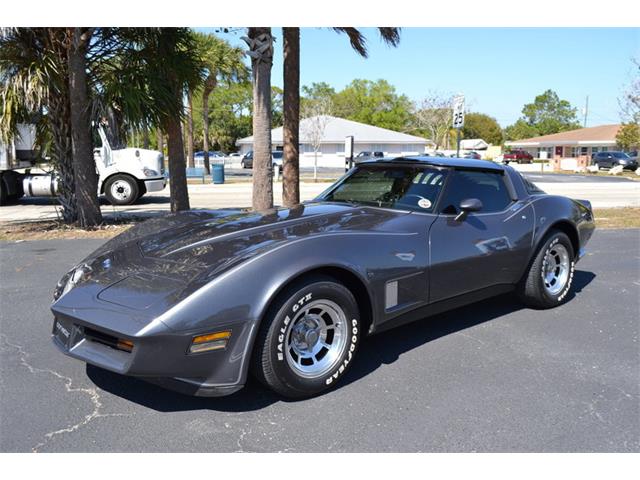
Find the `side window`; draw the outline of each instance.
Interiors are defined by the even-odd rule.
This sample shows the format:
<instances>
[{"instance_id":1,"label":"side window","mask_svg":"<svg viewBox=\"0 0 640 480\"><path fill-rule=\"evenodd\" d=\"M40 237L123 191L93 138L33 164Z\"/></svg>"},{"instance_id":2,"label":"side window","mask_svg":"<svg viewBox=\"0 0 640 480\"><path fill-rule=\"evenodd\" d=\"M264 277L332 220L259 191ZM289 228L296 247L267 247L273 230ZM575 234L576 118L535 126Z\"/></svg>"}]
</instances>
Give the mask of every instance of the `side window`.
<instances>
[{"instance_id":1,"label":"side window","mask_svg":"<svg viewBox=\"0 0 640 480\"><path fill-rule=\"evenodd\" d=\"M447 185L442 204L441 212L447 214L457 214L460 202L465 199L476 198L482 202L483 207L480 213L498 212L506 209L512 200L503 178L501 174L488 172L455 170Z\"/></svg>"}]
</instances>

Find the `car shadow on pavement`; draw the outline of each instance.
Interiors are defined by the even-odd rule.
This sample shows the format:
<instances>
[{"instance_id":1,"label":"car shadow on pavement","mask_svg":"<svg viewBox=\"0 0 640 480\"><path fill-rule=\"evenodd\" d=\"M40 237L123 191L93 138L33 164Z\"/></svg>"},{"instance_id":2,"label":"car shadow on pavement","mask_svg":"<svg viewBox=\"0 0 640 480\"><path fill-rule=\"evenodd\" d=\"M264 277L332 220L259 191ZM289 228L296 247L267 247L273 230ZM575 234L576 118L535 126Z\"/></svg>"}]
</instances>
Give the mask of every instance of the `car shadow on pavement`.
<instances>
[{"instance_id":1,"label":"car shadow on pavement","mask_svg":"<svg viewBox=\"0 0 640 480\"><path fill-rule=\"evenodd\" d=\"M337 388L343 388L371 373L381 366L393 363L403 354L436 339L486 322L516 311L526 308L513 294L506 294L420 320L388 331L381 335L375 335L362 342L356 360ZM102 390L151 409L162 412L170 412L200 410L208 410L230 412L242 412L259 410L279 401L289 402L267 389L251 378L242 390L230 396L217 398L193 397L170 391L136 378L117 374L87 364L87 376ZM596 276L593 272L578 270L574 273L573 289L568 302L573 301Z\"/></svg>"}]
</instances>

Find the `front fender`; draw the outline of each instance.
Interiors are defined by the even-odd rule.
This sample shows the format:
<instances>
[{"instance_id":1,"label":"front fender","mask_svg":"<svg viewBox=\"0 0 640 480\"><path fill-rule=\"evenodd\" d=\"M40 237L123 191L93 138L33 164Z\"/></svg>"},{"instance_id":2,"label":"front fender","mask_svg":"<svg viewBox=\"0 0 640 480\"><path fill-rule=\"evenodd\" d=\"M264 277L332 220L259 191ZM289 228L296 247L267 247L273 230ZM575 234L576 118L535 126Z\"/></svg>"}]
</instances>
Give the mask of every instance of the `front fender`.
<instances>
[{"instance_id":1,"label":"front fender","mask_svg":"<svg viewBox=\"0 0 640 480\"><path fill-rule=\"evenodd\" d=\"M157 319L176 332L195 332L214 331L228 325L244 323L242 347L232 354L244 357L242 362L237 362L239 382L244 382L248 368L248 361L258 329L270 304L291 280L307 272L321 268L332 267L344 269L356 276L365 286L372 303L373 323L379 320L380 304L384 312L384 299L376 293L382 290L389 275L398 277L427 269L427 249L418 253L415 248L418 234L413 233L373 232L346 233L335 232L317 236L295 239L251 258L222 273L184 299ZM414 261L410 262L398 259L397 252L413 251Z\"/></svg>"}]
</instances>

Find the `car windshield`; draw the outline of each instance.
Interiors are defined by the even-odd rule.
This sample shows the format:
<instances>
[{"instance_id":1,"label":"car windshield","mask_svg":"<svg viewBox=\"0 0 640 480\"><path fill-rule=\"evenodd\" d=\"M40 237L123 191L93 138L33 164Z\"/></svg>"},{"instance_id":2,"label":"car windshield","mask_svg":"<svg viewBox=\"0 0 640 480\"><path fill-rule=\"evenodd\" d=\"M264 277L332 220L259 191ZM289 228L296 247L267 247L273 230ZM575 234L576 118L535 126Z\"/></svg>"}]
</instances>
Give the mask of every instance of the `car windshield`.
<instances>
[{"instance_id":1,"label":"car windshield","mask_svg":"<svg viewBox=\"0 0 640 480\"><path fill-rule=\"evenodd\" d=\"M615 158L619 158L623 159L630 158L626 153L622 152L612 152L612 154Z\"/></svg>"},{"instance_id":2,"label":"car windshield","mask_svg":"<svg viewBox=\"0 0 640 480\"><path fill-rule=\"evenodd\" d=\"M433 211L447 174L447 170L421 166L383 165L366 165L358 168L320 199L327 201L352 203L390 208L407 209L425 212Z\"/></svg>"},{"instance_id":3,"label":"car windshield","mask_svg":"<svg viewBox=\"0 0 640 480\"><path fill-rule=\"evenodd\" d=\"M272 154L273 158L278 159L282 158L283 156L283 152L281 151L273 151Z\"/></svg>"}]
</instances>

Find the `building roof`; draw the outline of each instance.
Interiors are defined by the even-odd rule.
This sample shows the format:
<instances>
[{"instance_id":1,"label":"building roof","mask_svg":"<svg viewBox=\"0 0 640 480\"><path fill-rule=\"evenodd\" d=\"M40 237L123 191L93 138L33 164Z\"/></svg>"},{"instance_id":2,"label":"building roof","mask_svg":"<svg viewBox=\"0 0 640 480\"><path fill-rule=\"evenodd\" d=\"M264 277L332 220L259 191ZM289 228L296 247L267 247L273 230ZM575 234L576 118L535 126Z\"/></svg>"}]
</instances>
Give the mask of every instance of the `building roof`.
<instances>
[{"instance_id":1,"label":"building roof","mask_svg":"<svg viewBox=\"0 0 640 480\"><path fill-rule=\"evenodd\" d=\"M566 145L612 144L616 144L616 136L621 126L620 124L612 124L610 125L603 125L562 132L554 134L513 141L504 142L506 146L527 147L543 146Z\"/></svg>"},{"instance_id":2,"label":"building roof","mask_svg":"<svg viewBox=\"0 0 640 480\"><path fill-rule=\"evenodd\" d=\"M346 136L354 135L354 143L404 144L417 144L424 145L431 142L427 139L387 129L369 125L333 116L325 116L328 120L321 143L337 143L344 144ZM308 118L300 120L300 143L309 143L308 137L307 133L312 120ZM283 143L283 127L272 129L272 143ZM238 140L235 144L239 145L253 143L253 136L249 136Z\"/></svg>"},{"instance_id":3,"label":"building roof","mask_svg":"<svg viewBox=\"0 0 640 480\"><path fill-rule=\"evenodd\" d=\"M463 139L460 143L461 149L466 150L484 150L488 148L489 144L482 139Z\"/></svg>"}]
</instances>

